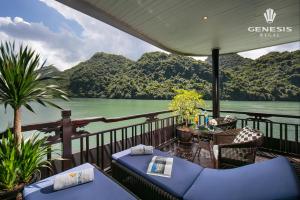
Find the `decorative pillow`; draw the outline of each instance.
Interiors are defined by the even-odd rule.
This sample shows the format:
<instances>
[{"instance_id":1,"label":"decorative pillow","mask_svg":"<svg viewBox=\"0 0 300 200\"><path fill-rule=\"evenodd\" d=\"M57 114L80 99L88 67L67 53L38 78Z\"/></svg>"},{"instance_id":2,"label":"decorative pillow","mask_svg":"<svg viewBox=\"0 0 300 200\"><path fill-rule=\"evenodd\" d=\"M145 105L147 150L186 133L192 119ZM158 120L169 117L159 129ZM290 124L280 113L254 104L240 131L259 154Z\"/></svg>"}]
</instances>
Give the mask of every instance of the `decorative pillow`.
<instances>
[{"instance_id":1,"label":"decorative pillow","mask_svg":"<svg viewBox=\"0 0 300 200\"><path fill-rule=\"evenodd\" d=\"M257 139L263 136L258 132L246 126L246 127L243 128L240 132L235 138L233 141L233 143L240 143L252 141Z\"/></svg>"},{"instance_id":2,"label":"decorative pillow","mask_svg":"<svg viewBox=\"0 0 300 200\"><path fill-rule=\"evenodd\" d=\"M231 122L236 119L235 118L235 117L230 115L226 115L224 119L225 122Z\"/></svg>"}]
</instances>

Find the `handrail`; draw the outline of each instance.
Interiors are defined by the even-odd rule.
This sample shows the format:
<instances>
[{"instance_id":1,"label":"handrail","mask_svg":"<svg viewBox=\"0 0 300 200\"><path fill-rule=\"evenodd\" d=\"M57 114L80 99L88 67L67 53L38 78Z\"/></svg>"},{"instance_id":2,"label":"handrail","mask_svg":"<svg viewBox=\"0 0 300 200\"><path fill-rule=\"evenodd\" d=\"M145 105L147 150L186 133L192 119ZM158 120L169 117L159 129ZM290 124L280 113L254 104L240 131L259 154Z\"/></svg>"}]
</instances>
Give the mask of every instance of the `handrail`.
<instances>
[{"instance_id":1,"label":"handrail","mask_svg":"<svg viewBox=\"0 0 300 200\"><path fill-rule=\"evenodd\" d=\"M48 130L45 132L51 132L53 130L57 129L57 128L62 126L62 121L60 120L56 120L58 121L46 122L38 123L23 125L22 127L22 131L26 131L39 130ZM11 130L13 133L13 127L9 128L7 128L7 129L1 132L0 131L0 135L7 133L8 130Z\"/></svg>"},{"instance_id":2,"label":"handrail","mask_svg":"<svg viewBox=\"0 0 300 200\"><path fill-rule=\"evenodd\" d=\"M76 119L72 119L72 125L75 127L80 127L88 125L89 123L96 122L112 123L115 122L123 121L140 118L147 118L150 120L154 120L157 115L169 113L174 112L170 110L165 110L163 111L151 112L149 113L132 115L119 117L110 118L102 117L104 116L99 117L95 117ZM57 120L57 121L38 123L23 125L22 127L22 131L41 130L45 128L50 129L58 127L62 125L62 121L61 120ZM1 131L0 135L4 133L9 129L13 131L13 128L8 128L8 129L2 132Z\"/></svg>"},{"instance_id":3,"label":"handrail","mask_svg":"<svg viewBox=\"0 0 300 200\"><path fill-rule=\"evenodd\" d=\"M56 121L42 123L30 124L22 126L22 131L40 130L46 128L55 128L61 126L62 124L61 120Z\"/></svg>"},{"instance_id":4,"label":"handrail","mask_svg":"<svg viewBox=\"0 0 300 200\"><path fill-rule=\"evenodd\" d=\"M167 115L167 118L158 117L158 115L170 113L174 111L169 110L124 116L107 118L102 116L96 117L71 119L71 110L63 110L61 114L61 119L56 121L43 123L30 124L22 126L23 131L39 130L45 133L49 133L56 132L48 137L46 144L52 149L51 145L59 143L62 145L61 152L62 156L65 160L61 163L62 169L67 169L72 166L74 155L79 156L81 163L88 161L91 153L94 151L97 164L101 163L101 167L104 169L111 157L111 154L118 151L143 142L154 146L173 139L176 137L176 128L179 124L177 115ZM290 124L280 122L279 126L275 126L277 122L272 122L265 118L269 117L300 118L300 116L279 114L232 111L222 110L221 113L231 113L248 115L239 120L239 126L249 125L258 130L261 128L265 129L265 133L266 139L264 149L272 151L279 151L285 153L299 153L299 132L300 124ZM107 130L99 130L95 132L89 132L85 129L78 129L89 124L98 122L109 123L124 121L133 119L143 119L142 122L135 122L122 127L117 127ZM74 148L72 149L72 142L78 143L80 148L80 153L74 153ZM96 143L96 147L91 147L90 143L90 139ZM51 159L51 153L47 155L47 159ZM291 129L294 133L289 135ZM212 112L208 108L207 112ZM291 142L291 137L295 138ZM253 122L248 124L249 120ZM202 121L200 117L199 121Z\"/></svg>"},{"instance_id":5,"label":"handrail","mask_svg":"<svg viewBox=\"0 0 300 200\"><path fill-rule=\"evenodd\" d=\"M169 113L174 112L170 110L162 110L164 111L152 112L143 114L139 114L127 116L118 117L110 118L102 117L104 116L98 117L85 118L77 119L72 120L72 124L75 128L78 127L82 127L88 125L89 123L98 122L110 123L123 121L140 118L148 118L148 120L154 120L157 115ZM221 113L246 114L244 115L246 115L254 117L263 118L276 117L291 118L300 119L300 116L296 115L276 114L267 113L249 112L236 111L228 110L222 110ZM56 128L62 126L62 124L61 120L57 120L57 121L48 122L31 124L23 125L22 128L23 131L39 130L48 129L46 130L51 130ZM212 112L212 110L210 109L205 109L200 107L199 109L209 111L207 112ZM0 135L8 131L6 130L2 132L1 131ZM12 128L8 128L12 130L14 129Z\"/></svg>"},{"instance_id":6,"label":"handrail","mask_svg":"<svg viewBox=\"0 0 300 200\"><path fill-rule=\"evenodd\" d=\"M85 118L72 120L72 125L76 127L86 126L88 124L94 122L101 122L108 123L124 121L133 119L142 118L147 118L151 120L155 119L156 116L162 114L164 114L172 112L171 110L167 110L163 111L153 112L142 114L138 114L134 115L126 116L111 118L99 117Z\"/></svg>"},{"instance_id":7,"label":"handrail","mask_svg":"<svg viewBox=\"0 0 300 200\"><path fill-rule=\"evenodd\" d=\"M250 112L233 111L231 110L223 110L219 112L224 113L229 113L240 114L244 114L249 116L269 118L270 117L278 117L289 118L293 118L300 119L300 116L296 115L277 114L267 113ZM206 109L200 108L198 109L209 111L207 112L212 112L212 110L210 109Z\"/></svg>"}]
</instances>

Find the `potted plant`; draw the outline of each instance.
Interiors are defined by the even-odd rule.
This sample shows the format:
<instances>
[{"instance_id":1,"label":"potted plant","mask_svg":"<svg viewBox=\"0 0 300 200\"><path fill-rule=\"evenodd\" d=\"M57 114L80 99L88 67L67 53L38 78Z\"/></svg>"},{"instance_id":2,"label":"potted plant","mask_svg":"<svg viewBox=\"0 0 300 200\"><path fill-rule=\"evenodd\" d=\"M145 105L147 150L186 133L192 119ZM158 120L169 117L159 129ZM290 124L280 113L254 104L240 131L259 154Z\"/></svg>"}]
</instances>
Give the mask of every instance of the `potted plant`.
<instances>
[{"instance_id":1,"label":"potted plant","mask_svg":"<svg viewBox=\"0 0 300 200\"><path fill-rule=\"evenodd\" d=\"M27 139L22 141L20 145L16 145L14 136L9 130L6 138L3 135L0 144L0 199L2 200L16 199L18 193L22 192L25 185L29 184L38 180L40 176L40 169L45 167L49 168L51 167L51 163L45 159L47 155L48 151L47 146L43 144L45 144L46 138L39 139L37 135L33 135Z\"/></svg>"},{"instance_id":2,"label":"potted plant","mask_svg":"<svg viewBox=\"0 0 300 200\"><path fill-rule=\"evenodd\" d=\"M205 106L205 103L203 99L201 94L194 90L185 90L181 89L179 90L175 90L176 94L174 98L172 100L170 104L169 109L174 111L175 114L179 116L179 120L184 125L182 126L177 127L177 131L179 139L184 142L189 142L192 138L192 134L189 127L190 126L189 122L193 119L199 115L199 107L204 106Z\"/></svg>"}]
</instances>

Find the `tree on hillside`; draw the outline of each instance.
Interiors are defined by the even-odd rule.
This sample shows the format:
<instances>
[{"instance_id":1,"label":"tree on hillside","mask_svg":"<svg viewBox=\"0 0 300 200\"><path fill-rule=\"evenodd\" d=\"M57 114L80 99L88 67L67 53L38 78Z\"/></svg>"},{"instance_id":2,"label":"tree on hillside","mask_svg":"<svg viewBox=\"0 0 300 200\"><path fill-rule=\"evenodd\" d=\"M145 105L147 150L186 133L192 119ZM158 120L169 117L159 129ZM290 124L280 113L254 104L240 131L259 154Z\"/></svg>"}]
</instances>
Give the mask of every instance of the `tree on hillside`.
<instances>
[{"instance_id":1,"label":"tree on hillside","mask_svg":"<svg viewBox=\"0 0 300 200\"><path fill-rule=\"evenodd\" d=\"M0 47L0 103L4 103L5 110L9 104L14 109L14 122L13 126L17 145L21 143L23 138L21 130L21 107L23 106L32 112L35 112L29 103L34 101L44 106L49 105L61 109L58 105L57 105L49 100L53 98L59 98L67 100L66 94L64 91L60 90L58 86L53 84L45 85L42 83L47 80L55 79L57 78L49 76L49 72L46 72L45 62L40 64L40 56L33 50L27 46L22 45L16 50L15 43L5 42L6 43L1 42Z\"/></svg>"}]
</instances>

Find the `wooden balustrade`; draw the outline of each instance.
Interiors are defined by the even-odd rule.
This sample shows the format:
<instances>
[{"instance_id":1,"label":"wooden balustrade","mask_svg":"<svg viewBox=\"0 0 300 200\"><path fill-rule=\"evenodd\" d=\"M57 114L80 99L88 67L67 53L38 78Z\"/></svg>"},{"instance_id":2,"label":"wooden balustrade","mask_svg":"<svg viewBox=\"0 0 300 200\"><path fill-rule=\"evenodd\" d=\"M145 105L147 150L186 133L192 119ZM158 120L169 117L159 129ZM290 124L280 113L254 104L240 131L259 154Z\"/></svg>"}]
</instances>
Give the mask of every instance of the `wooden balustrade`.
<instances>
[{"instance_id":1,"label":"wooden balustrade","mask_svg":"<svg viewBox=\"0 0 300 200\"><path fill-rule=\"evenodd\" d=\"M128 116L113 118L98 117L79 119L71 119L71 111L65 110L62 113L62 119L57 121L26 125L22 126L22 131L30 131L37 130L48 135L47 145L49 145L49 150L54 149L58 149L63 159L54 161L55 165L55 171L58 172L86 162L91 162L96 164L104 170L109 168L112 154L138 144L143 144L157 146L165 144L175 139L176 135L176 127L178 124L178 116L168 116L160 119L159 115L171 113L170 110ZM282 121L288 119L300 119L300 116L262 113L231 111L221 111L221 113L233 114L238 115L238 127L243 127L247 125L260 130L264 133L265 137L264 144L262 149L268 151L274 151L299 157L300 152L299 141L299 123L289 123ZM136 119L144 119L144 122L126 126L118 127L114 127L108 130L93 132L89 132L84 127L92 123L111 123L127 121ZM50 152L46 158L50 159L54 158ZM272 121L272 117L277 117L275 118L283 120ZM203 122L203 116L200 116L200 123Z\"/></svg>"}]
</instances>

